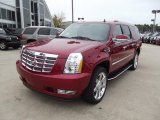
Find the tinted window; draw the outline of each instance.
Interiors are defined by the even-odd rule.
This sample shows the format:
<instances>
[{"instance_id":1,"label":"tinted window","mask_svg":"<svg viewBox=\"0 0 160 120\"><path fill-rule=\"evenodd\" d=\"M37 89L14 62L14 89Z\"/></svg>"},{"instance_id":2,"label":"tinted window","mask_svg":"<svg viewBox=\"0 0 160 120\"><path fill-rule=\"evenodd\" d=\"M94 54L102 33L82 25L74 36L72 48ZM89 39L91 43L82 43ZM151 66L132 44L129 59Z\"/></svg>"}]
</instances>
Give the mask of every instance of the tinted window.
<instances>
[{"instance_id":1,"label":"tinted window","mask_svg":"<svg viewBox=\"0 0 160 120\"><path fill-rule=\"evenodd\" d=\"M3 23L3 28L7 28L7 24L5 23Z\"/></svg>"},{"instance_id":2,"label":"tinted window","mask_svg":"<svg viewBox=\"0 0 160 120\"><path fill-rule=\"evenodd\" d=\"M24 17L24 26L26 27L31 25L30 16L30 11L26 9L23 9Z\"/></svg>"},{"instance_id":3,"label":"tinted window","mask_svg":"<svg viewBox=\"0 0 160 120\"><path fill-rule=\"evenodd\" d=\"M30 1L28 0L23 0L23 7L29 10L30 8Z\"/></svg>"},{"instance_id":4,"label":"tinted window","mask_svg":"<svg viewBox=\"0 0 160 120\"><path fill-rule=\"evenodd\" d=\"M43 35L50 35L50 30L52 29L46 28L40 28L38 32L38 34Z\"/></svg>"},{"instance_id":5,"label":"tinted window","mask_svg":"<svg viewBox=\"0 0 160 120\"><path fill-rule=\"evenodd\" d=\"M51 17L49 12L47 8L47 6L45 6L45 17L49 19L51 19Z\"/></svg>"},{"instance_id":6,"label":"tinted window","mask_svg":"<svg viewBox=\"0 0 160 120\"><path fill-rule=\"evenodd\" d=\"M121 35L122 33L122 31L120 25L116 25L113 32L113 37L114 39L117 35Z\"/></svg>"},{"instance_id":7,"label":"tinted window","mask_svg":"<svg viewBox=\"0 0 160 120\"><path fill-rule=\"evenodd\" d=\"M133 35L134 39L140 39L140 34L138 28L136 26L132 26L131 28L132 32L132 37Z\"/></svg>"},{"instance_id":8,"label":"tinted window","mask_svg":"<svg viewBox=\"0 0 160 120\"><path fill-rule=\"evenodd\" d=\"M17 13L17 20L18 28L21 28L21 21L20 12L20 8L18 8L16 9Z\"/></svg>"},{"instance_id":9,"label":"tinted window","mask_svg":"<svg viewBox=\"0 0 160 120\"><path fill-rule=\"evenodd\" d=\"M0 34L6 34L4 30L2 29L0 29Z\"/></svg>"},{"instance_id":10,"label":"tinted window","mask_svg":"<svg viewBox=\"0 0 160 120\"><path fill-rule=\"evenodd\" d=\"M3 24L1 22L0 24L0 28L3 28Z\"/></svg>"},{"instance_id":11,"label":"tinted window","mask_svg":"<svg viewBox=\"0 0 160 120\"><path fill-rule=\"evenodd\" d=\"M19 0L16 0L16 6L19 7L20 3L19 4Z\"/></svg>"},{"instance_id":12,"label":"tinted window","mask_svg":"<svg viewBox=\"0 0 160 120\"><path fill-rule=\"evenodd\" d=\"M129 37L129 40L131 38L131 34L128 26L124 25L122 25L123 34Z\"/></svg>"},{"instance_id":13,"label":"tinted window","mask_svg":"<svg viewBox=\"0 0 160 120\"><path fill-rule=\"evenodd\" d=\"M12 12L9 10L7 10L7 18L8 20L12 20Z\"/></svg>"},{"instance_id":14,"label":"tinted window","mask_svg":"<svg viewBox=\"0 0 160 120\"><path fill-rule=\"evenodd\" d=\"M36 30L36 28L26 28L24 32L22 33L25 34L33 34Z\"/></svg>"},{"instance_id":15,"label":"tinted window","mask_svg":"<svg viewBox=\"0 0 160 120\"><path fill-rule=\"evenodd\" d=\"M108 24L96 23L75 23L71 25L62 32L60 36L65 36L65 37L81 39L83 38L85 41L85 38L87 38L97 41L102 41L106 40L107 37L110 29L110 26Z\"/></svg>"},{"instance_id":16,"label":"tinted window","mask_svg":"<svg viewBox=\"0 0 160 120\"><path fill-rule=\"evenodd\" d=\"M55 29L52 29L51 31L51 35L56 35L59 31Z\"/></svg>"},{"instance_id":17,"label":"tinted window","mask_svg":"<svg viewBox=\"0 0 160 120\"><path fill-rule=\"evenodd\" d=\"M1 8L0 10L0 20L1 18Z\"/></svg>"},{"instance_id":18,"label":"tinted window","mask_svg":"<svg viewBox=\"0 0 160 120\"><path fill-rule=\"evenodd\" d=\"M15 21L15 13L16 12L12 11L12 21Z\"/></svg>"},{"instance_id":19,"label":"tinted window","mask_svg":"<svg viewBox=\"0 0 160 120\"><path fill-rule=\"evenodd\" d=\"M6 19L7 18L6 13L6 9L3 9L2 7L1 11L2 15L2 19Z\"/></svg>"}]
</instances>

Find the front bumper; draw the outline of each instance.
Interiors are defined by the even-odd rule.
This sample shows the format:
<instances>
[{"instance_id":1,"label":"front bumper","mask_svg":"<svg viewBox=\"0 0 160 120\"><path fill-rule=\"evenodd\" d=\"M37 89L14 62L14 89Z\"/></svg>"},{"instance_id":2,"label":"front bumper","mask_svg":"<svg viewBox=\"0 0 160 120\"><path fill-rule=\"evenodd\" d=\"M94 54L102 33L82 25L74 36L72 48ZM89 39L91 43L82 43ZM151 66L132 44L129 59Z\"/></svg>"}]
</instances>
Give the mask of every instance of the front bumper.
<instances>
[{"instance_id":1,"label":"front bumper","mask_svg":"<svg viewBox=\"0 0 160 120\"><path fill-rule=\"evenodd\" d=\"M16 64L17 70L20 75L20 77L24 85L29 88L33 89L40 92L54 96L55 96L68 99L72 99L77 97L80 96L87 86L88 86L90 78L90 74L88 73L76 74L72 75L68 74L59 74L55 75L47 74L34 73L27 70L22 66L20 61L17 61ZM58 94L57 91L59 89L63 90L76 91L76 93L74 94Z\"/></svg>"},{"instance_id":2,"label":"front bumper","mask_svg":"<svg viewBox=\"0 0 160 120\"><path fill-rule=\"evenodd\" d=\"M16 46L20 46L21 45L20 41L12 41L10 42L6 42L7 44L7 46L11 47Z\"/></svg>"},{"instance_id":3,"label":"front bumper","mask_svg":"<svg viewBox=\"0 0 160 120\"><path fill-rule=\"evenodd\" d=\"M160 45L160 40L156 40L156 44L159 45Z\"/></svg>"}]
</instances>

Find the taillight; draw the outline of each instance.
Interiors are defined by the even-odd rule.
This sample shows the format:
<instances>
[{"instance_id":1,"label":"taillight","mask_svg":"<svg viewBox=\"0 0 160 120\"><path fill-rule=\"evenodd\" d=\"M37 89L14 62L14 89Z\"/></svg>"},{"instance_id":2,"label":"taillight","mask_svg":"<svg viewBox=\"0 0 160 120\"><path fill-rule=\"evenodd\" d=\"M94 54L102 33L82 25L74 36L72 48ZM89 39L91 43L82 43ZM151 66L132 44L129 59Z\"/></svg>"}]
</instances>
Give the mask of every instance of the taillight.
<instances>
[{"instance_id":1,"label":"taillight","mask_svg":"<svg viewBox=\"0 0 160 120\"><path fill-rule=\"evenodd\" d=\"M20 40L22 40L23 34L22 33L18 36Z\"/></svg>"}]
</instances>

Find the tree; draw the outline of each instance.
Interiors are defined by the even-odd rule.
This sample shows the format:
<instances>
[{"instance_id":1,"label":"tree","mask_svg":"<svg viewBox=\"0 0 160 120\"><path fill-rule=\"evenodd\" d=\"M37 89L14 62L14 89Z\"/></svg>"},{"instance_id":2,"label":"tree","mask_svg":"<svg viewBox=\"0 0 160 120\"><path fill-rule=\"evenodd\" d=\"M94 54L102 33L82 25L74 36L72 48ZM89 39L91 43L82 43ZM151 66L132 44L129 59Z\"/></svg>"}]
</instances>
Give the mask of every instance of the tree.
<instances>
[{"instance_id":1,"label":"tree","mask_svg":"<svg viewBox=\"0 0 160 120\"><path fill-rule=\"evenodd\" d=\"M137 25L136 25L141 33L148 32L152 32L153 30L153 24L147 25L149 24L145 24L143 25L139 24ZM155 27L157 32L160 32L160 25L159 27L157 23Z\"/></svg>"},{"instance_id":2,"label":"tree","mask_svg":"<svg viewBox=\"0 0 160 120\"><path fill-rule=\"evenodd\" d=\"M63 23L62 25L64 18L65 20L64 13L59 14L61 15L55 15L53 16L53 20L54 26L59 28L63 28Z\"/></svg>"}]
</instances>

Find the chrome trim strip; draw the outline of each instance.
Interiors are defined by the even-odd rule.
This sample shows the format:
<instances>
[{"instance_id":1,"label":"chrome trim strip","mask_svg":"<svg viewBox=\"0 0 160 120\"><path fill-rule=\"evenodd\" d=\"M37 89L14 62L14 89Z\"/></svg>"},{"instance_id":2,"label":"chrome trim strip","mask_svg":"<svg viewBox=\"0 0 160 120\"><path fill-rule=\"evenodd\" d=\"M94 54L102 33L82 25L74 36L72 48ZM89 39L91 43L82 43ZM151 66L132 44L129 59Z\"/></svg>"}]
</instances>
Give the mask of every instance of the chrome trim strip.
<instances>
[{"instance_id":1,"label":"chrome trim strip","mask_svg":"<svg viewBox=\"0 0 160 120\"><path fill-rule=\"evenodd\" d=\"M114 65L128 58L134 54L130 54L132 55L129 55L111 64Z\"/></svg>"},{"instance_id":2,"label":"chrome trim strip","mask_svg":"<svg viewBox=\"0 0 160 120\"><path fill-rule=\"evenodd\" d=\"M131 65L124 70L114 77L107 80L112 80L116 78L122 74L129 69L132 65Z\"/></svg>"}]
</instances>

